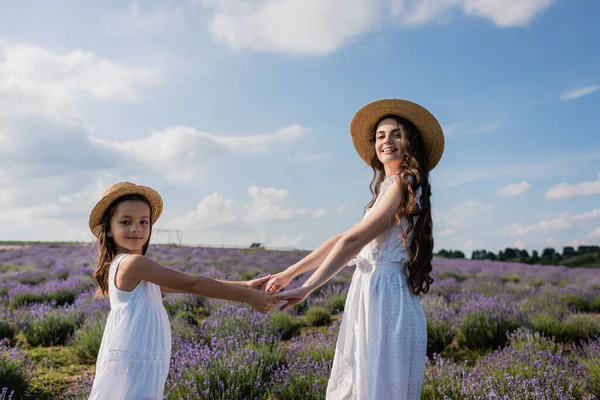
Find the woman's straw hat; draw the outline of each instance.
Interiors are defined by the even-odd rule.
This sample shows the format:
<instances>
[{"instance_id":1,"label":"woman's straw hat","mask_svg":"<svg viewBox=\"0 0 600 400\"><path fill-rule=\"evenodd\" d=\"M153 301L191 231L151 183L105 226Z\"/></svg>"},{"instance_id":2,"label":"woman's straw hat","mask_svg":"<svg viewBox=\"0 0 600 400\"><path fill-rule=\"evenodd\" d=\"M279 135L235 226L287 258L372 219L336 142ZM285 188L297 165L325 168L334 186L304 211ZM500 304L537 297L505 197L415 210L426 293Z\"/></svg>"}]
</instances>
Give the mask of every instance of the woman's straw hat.
<instances>
[{"instance_id":1,"label":"woman's straw hat","mask_svg":"<svg viewBox=\"0 0 600 400\"><path fill-rule=\"evenodd\" d=\"M365 162L370 165L370 160L373 144L370 139L381 119L387 116L397 116L403 118L412 122L419 131L423 139L428 162L429 171L433 170L441 158L444 147L444 137L442 129L435 117L428 110L417 104L406 100L398 99L383 99L369 103L357 111L350 124L350 131L353 143L358 153Z\"/></svg>"},{"instance_id":2,"label":"woman's straw hat","mask_svg":"<svg viewBox=\"0 0 600 400\"><path fill-rule=\"evenodd\" d=\"M149 202L151 206L152 216L152 223L154 224L158 219L162 213L163 205L162 199L158 192L149 187L137 185L130 182L120 182L109 187L104 193L100 201L95 205L90 214L89 221L89 227L93 234L97 235L96 228L101 225L103 216L106 211L114 201L123 196L133 194L143 195Z\"/></svg>"}]
</instances>

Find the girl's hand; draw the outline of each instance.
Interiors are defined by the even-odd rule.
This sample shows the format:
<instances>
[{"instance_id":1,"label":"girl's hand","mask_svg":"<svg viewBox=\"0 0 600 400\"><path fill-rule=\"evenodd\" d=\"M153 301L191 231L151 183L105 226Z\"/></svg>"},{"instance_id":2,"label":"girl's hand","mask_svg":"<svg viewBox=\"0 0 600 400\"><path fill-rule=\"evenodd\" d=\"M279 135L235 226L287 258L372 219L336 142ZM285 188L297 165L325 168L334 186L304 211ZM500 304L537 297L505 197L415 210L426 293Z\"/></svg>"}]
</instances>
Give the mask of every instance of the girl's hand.
<instances>
[{"instance_id":1,"label":"girl's hand","mask_svg":"<svg viewBox=\"0 0 600 400\"><path fill-rule=\"evenodd\" d=\"M265 291L272 293L276 293L280 291L286 287L294 278L294 276L285 270L279 273L272 275L270 279L267 283L265 287Z\"/></svg>"},{"instance_id":2,"label":"girl's hand","mask_svg":"<svg viewBox=\"0 0 600 400\"><path fill-rule=\"evenodd\" d=\"M251 289L263 291L266 289L266 285L271 277L270 273L269 275L251 280L247 280L246 284L249 289Z\"/></svg>"},{"instance_id":3,"label":"girl's hand","mask_svg":"<svg viewBox=\"0 0 600 400\"><path fill-rule=\"evenodd\" d=\"M263 313L270 313L274 308L279 300L273 296L263 291L254 290L251 294L247 301L248 304L257 311Z\"/></svg>"},{"instance_id":4,"label":"girl's hand","mask_svg":"<svg viewBox=\"0 0 600 400\"><path fill-rule=\"evenodd\" d=\"M280 312L288 308L305 300L313 291L313 289L306 287L301 287L281 293L274 294L272 297L276 298L278 302L279 300L288 301L280 307Z\"/></svg>"}]
</instances>

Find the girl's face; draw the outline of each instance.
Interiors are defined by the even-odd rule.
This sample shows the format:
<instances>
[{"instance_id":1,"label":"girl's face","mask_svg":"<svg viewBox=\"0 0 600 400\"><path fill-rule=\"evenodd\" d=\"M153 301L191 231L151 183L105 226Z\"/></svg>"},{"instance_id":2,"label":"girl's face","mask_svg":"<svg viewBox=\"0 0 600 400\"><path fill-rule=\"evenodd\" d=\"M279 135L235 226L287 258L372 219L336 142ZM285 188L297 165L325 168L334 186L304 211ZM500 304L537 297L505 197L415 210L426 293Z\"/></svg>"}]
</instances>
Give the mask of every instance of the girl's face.
<instances>
[{"instance_id":1,"label":"girl's face","mask_svg":"<svg viewBox=\"0 0 600 400\"><path fill-rule=\"evenodd\" d=\"M401 137L402 133L397 121L392 118L386 118L381 121L376 128L375 137L375 150L378 158L387 170L389 168L399 167L401 159Z\"/></svg>"},{"instance_id":2,"label":"girl's face","mask_svg":"<svg viewBox=\"0 0 600 400\"><path fill-rule=\"evenodd\" d=\"M150 224L150 208L145 202L137 200L126 200L119 204L116 209L110 223L110 229L108 236L112 237L119 252L134 254L142 254L143 247L149 239L151 225Z\"/></svg>"}]
</instances>

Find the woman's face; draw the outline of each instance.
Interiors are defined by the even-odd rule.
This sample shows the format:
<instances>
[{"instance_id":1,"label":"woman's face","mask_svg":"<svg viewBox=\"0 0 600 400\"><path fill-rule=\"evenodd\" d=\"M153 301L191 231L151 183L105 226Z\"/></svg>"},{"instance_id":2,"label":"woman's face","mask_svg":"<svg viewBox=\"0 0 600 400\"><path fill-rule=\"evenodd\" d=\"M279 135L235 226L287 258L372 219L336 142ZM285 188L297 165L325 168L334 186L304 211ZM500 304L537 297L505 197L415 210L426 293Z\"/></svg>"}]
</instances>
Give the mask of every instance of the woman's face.
<instances>
[{"instance_id":1,"label":"woman's face","mask_svg":"<svg viewBox=\"0 0 600 400\"><path fill-rule=\"evenodd\" d=\"M377 126L375 134L375 150L378 158L385 168L396 167L400 165L402 153L401 140L402 132L398 123L394 118L385 118Z\"/></svg>"}]
</instances>

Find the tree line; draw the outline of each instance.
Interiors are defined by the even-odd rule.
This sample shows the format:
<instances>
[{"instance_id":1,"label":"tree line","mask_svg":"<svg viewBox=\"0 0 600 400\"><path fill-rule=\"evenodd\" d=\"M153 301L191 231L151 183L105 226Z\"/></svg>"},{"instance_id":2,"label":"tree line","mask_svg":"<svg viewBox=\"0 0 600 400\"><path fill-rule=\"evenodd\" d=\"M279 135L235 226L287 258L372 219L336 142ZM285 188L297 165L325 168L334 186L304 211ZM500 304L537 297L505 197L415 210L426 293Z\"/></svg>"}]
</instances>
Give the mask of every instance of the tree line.
<instances>
[{"instance_id":1,"label":"tree line","mask_svg":"<svg viewBox=\"0 0 600 400\"><path fill-rule=\"evenodd\" d=\"M489 260L496 261L517 262L529 264L539 264L556 265L561 264L569 266L583 266L599 264L600 267L600 246L590 245L592 246L579 246L576 248L572 246L564 246L561 253L552 248L544 248L540 254L537 250L533 250L530 254L526 249L506 248L496 253L485 250L474 250L471 255L471 259L476 260ZM456 259L467 259L463 251L442 249L435 254L438 257Z\"/></svg>"}]
</instances>

